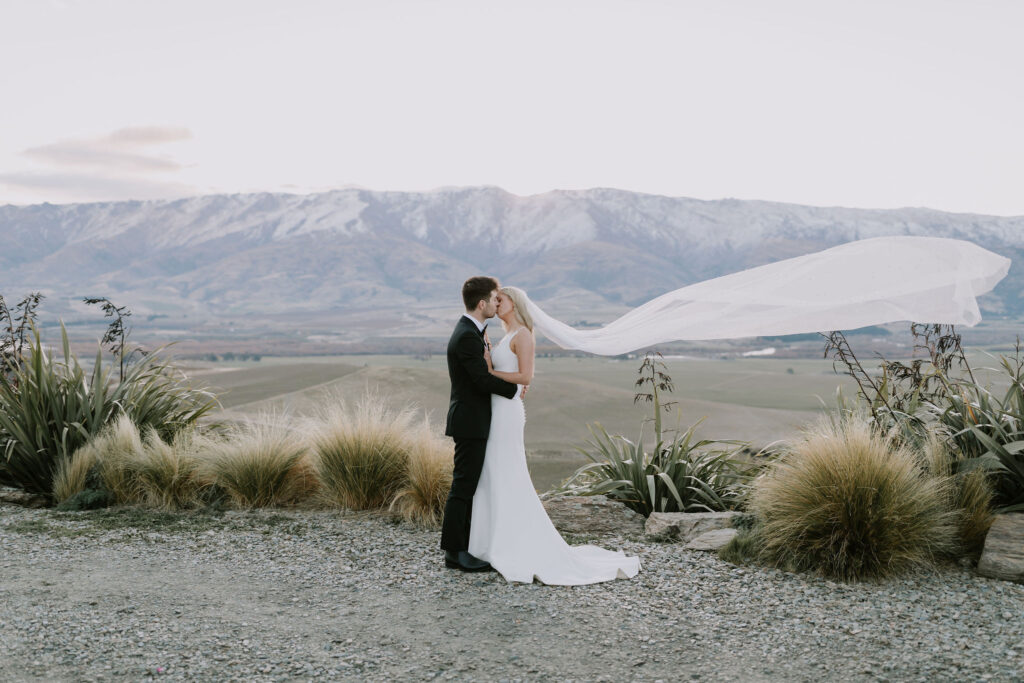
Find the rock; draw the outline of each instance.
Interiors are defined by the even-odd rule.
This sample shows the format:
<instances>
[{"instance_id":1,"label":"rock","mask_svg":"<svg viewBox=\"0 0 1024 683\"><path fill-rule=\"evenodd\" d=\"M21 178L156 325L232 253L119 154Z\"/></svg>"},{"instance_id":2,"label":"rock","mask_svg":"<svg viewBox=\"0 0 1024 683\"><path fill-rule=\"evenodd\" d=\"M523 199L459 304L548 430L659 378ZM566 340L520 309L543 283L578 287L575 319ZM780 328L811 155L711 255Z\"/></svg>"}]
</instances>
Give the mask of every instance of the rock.
<instances>
[{"instance_id":1,"label":"rock","mask_svg":"<svg viewBox=\"0 0 1024 683\"><path fill-rule=\"evenodd\" d=\"M684 546L685 549L707 551L716 551L725 545L735 537L739 532L733 528L726 528L724 529L718 529L706 532L696 537Z\"/></svg>"},{"instance_id":2,"label":"rock","mask_svg":"<svg viewBox=\"0 0 1024 683\"><path fill-rule=\"evenodd\" d=\"M643 533L644 527L644 517L621 503L608 499L605 495L593 496L568 496L552 498L544 501L544 507L556 528L561 532L576 534L614 535Z\"/></svg>"},{"instance_id":3,"label":"rock","mask_svg":"<svg viewBox=\"0 0 1024 683\"><path fill-rule=\"evenodd\" d=\"M982 554L977 569L981 575L993 578L1024 583L1024 512L997 515L986 537Z\"/></svg>"},{"instance_id":4,"label":"rock","mask_svg":"<svg viewBox=\"0 0 1024 683\"><path fill-rule=\"evenodd\" d=\"M47 507L48 501L46 497L38 494L32 494L16 489L5 487L0 490L0 503L6 503L29 508L40 508Z\"/></svg>"},{"instance_id":5,"label":"rock","mask_svg":"<svg viewBox=\"0 0 1024 683\"><path fill-rule=\"evenodd\" d=\"M714 530L731 528L734 520L743 514L738 512L730 511L726 512L690 513L653 513L646 519L644 534L650 540L688 542L703 534Z\"/></svg>"}]
</instances>

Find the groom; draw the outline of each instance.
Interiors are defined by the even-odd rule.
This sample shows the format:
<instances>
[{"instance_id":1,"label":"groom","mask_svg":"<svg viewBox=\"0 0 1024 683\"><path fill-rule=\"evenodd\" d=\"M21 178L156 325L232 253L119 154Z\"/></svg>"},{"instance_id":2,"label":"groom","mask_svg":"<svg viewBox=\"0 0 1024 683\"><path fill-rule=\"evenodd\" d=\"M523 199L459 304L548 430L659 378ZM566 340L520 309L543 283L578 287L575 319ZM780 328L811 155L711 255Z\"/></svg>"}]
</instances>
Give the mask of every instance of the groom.
<instances>
[{"instance_id":1,"label":"groom","mask_svg":"<svg viewBox=\"0 0 1024 683\"><path fill-rule=\"evenodd\" d=\"M467 571L482 571L491 569L489 563L474 557L468 551L473 498L482 469L491 419L491 393L511 399L517 395L519 385L510 383L490 374L484 357L485 341L485 321L496 314L499 284L494 278L479 276L468 279L463 285L462 294L466 312L457 323L448 344L447 355L451 392L445 434L454 438L455 446L453 480L445 506L440 545L444 552L446 566Z\"/></svg>"}]
</instances>

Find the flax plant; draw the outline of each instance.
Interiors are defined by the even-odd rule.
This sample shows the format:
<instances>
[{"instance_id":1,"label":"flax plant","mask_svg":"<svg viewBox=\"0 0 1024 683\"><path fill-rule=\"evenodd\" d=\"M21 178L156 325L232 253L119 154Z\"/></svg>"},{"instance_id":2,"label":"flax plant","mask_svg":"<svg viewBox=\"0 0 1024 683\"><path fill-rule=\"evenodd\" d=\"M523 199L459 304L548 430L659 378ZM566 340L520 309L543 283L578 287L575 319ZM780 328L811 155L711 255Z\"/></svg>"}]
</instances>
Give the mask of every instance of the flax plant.
<instances>
[{"instance_id":1,"label":"flax plant","mask_svg":"<svg viewBox=\"0 0 1024 683\"><path fill-rule=\"evenodd\" d=\"M4 483L52 498L55 473L59 465L104 428L118 412L124 412L139 426L155 429L163 439L171 438L175 432L191 426L217 405L216 397L208 391L192 388L168 361L160 360L158 349L143 361L128 368L123 382L114 383L98 349L91 373L86 373L70 350L67 332L61 323L63 362L55 360L52 351L44 349L37 329L32 325L33 338L24 363L9 375L0 372L0 453Z\"/></svg>"}]
</instances>

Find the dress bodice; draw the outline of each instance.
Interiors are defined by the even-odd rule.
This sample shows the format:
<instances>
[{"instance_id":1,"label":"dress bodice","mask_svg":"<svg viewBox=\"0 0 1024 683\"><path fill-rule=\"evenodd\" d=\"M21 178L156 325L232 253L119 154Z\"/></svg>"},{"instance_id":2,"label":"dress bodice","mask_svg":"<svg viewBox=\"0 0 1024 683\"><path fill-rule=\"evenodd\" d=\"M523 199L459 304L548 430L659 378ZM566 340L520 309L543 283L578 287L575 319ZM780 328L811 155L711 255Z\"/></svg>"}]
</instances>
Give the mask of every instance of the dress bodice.
<instances>
[{"instance_id":1,"label":"dress bodice","mask_svg":"<svg viewBox=\"0 0 1024 683\"><path fill-rule=\"evenodd\" d=\"M497 346L492 349L491 356L492 364L495 370L502 372L519 372L518 356L510 349L511 339L520 331L518 330L510 334L506 334L500 341Z\"/></svg>"}]
</instances>

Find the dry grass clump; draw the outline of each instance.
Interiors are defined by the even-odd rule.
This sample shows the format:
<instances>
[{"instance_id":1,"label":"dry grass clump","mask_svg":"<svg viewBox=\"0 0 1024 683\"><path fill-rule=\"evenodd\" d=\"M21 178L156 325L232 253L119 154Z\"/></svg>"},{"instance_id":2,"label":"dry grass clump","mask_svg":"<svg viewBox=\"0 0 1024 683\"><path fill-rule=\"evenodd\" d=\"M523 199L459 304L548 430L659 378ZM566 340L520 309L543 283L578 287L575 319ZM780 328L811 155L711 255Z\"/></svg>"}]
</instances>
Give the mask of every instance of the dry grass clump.
<instances>
[{"instance_id":1,"label":"dry grass clump","mask_svg":"<svg viewBox=\"0 0 1024 683\"><path fill-rule=\"evenodd\" d=\"M411 441L406 468L406 483L393 499L388 508L407 521L428 528L438 528L452 480L454 455L454 445L450 440L440 438L431 432L425 422L420 429L410 434Z\"/></svg>"},{"instance_id":2,"label":"dry grass clump","mask_svg":"<svg viewBox=\"0 0 1024 683\"><path fill-rule=\"evenodd\" d=\"M116 419L85 444L79 448L68 458L61 461L55 475L53 496L56 503L63 502L86 489L92 483L97 483L110 493L111 502L121 504L140 502L141 493L135 473L135 465L144 447L138 428L127 414L121 413Z\"/></svg>"},{"instance_id":3,"label":"dry grass clump","mask_svg":"<svg viewBox=\"0 0 1024 683\"><path fill-rule=\"evenodd\" d=\"M929 565L936 557L953 553L957 547L958 515L949 509L949 479L932 476L921 467L920 454L873 432L865 420L853 416L833 424L823 420L816 425L759 479L751 495L750 508L761 520L759 531L763 559L792 570L810 571L841 580L878 579L906 569Z\"/></svg>"},{"instance_id":4,"label":"dry grass clump","mask_svg":"<svg viewBox=\"0 0 1024 683\"><path fill-rule=\"evenodd\" d=\"M989 473L981 469L953 472L960 459L950 450L947 439L932 431L921 448L923 463L929 474L948 481L947 504L958 516L958 536L962 552L969 556L977 557L981 553L987 533L994 519L992 504L995 493Z\"/></svg>"},{"instance_id":5,"label":"dry grass clump","mask_svg":"<svg viewBox=\"0 0 1024 683\"><path fill-rule=\"evenodd\" d=\"M954 502L955 508L960 515L959 536L964 552L969 556L977 557L981 554L987 534L995 518L992 505L995 493L988 473L982 470L973 470L954 476L956 496Z\"/></svg>"},{"instance_id":6,"label":"dry grass clump","mask_svg":"<svg viewBox=\"0 0 1024 683\"><path fill-rule=\"evenodd\" d=\"M61 503L80 493L86 488L90 473L96 465L97 461L96 450L91 441L74 451L71 457L60 460L54 473L53 484L53 499L55 503Z\"/></svg>"},{"instance_id":7,"label":"dry grass clump","mask_svg":"<svg viewBox=\"0 0 1024 683\"><path fill-rule=\"evenodd\" d=\"M209 483L201 477L199 469L200 463L195 451L198 436L190 431L183 431L176 434L170 443L165 442L153 427L146 427L142 449L132 466L144 503L150 507L168 510L193 508L202 505L202 493Z\"/></svg>"},{"instance_id":8,"label":"dry grass clump","mask_svg":"<svg viewBox=\"0 0 1024 683\"><path fill-rule=\"evenodd\" d=\"M304 437L282 419L265 416L230 427L223 439L205 439L202 470L206 477L224 490L235 505L241 507L258 507L288 505L309 497L318 487L309 454L309 447Z\"/></svg>"},{"instance_id":9,"label":"dry grass clump","mask_svg":"<svg viewBox=\"0 0 1024 683\"><path fill-rule=\"evenodd\" d=\"M165 442L153 427L147 425L144 436L128 415L123 413L59 465L54 482L54 499L61 502L70 500L73 496L91 488L102 489L107 495L107 502L114 504L137 504L164 509L183 509L197 506L207 485L200 475L197 447L207 439L191 428L177 433L170 443Z\"/></svg>"},{"instance_id":10,"label":"dry grass clump","mask_svg":"<svg viewBox=\"0 0 1024 683\"><path fill-rule=\"evenodd\" d=\"M141 432L125 414L77 451L59 470L53 495L62 502L86 490L88 501L74 499L71 504L136 504L163 509L188 509L208 503L211 497L225 496L237 507L285 506L309 499L357 510L389 509L399 517L425 527L437 527L451 483L454 454L451 442L432 434L427 423L413 428L414 410L393 410L377 396L369 395L354 405L332 395L316 417L294 424L280 416L266 415L232 426L218 435L191 429L180 431L167 443L152 426Z\"/></svg>"},{"instance_id":11,"label":"dry grass clump","mask_svg":"<svg viewBox=\"0 0 1024 683\"><path fill-rule=\"evenodd\" d=\"M310 438L317 474L322 486L322 495L327 501L355 510L379 509L387 505L405 484L407 462L413 445L409 433L414 413L409 409L396 411L388 407L380 397L368 394L353 407L338 396L331 397L319 411Z\"/></svg>"}]
</instances>

